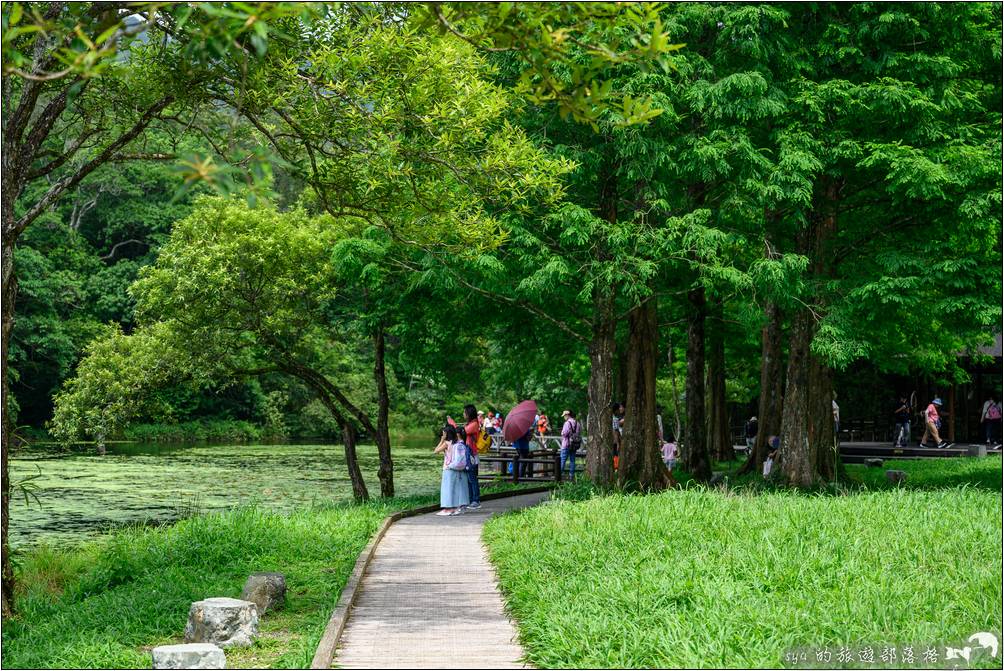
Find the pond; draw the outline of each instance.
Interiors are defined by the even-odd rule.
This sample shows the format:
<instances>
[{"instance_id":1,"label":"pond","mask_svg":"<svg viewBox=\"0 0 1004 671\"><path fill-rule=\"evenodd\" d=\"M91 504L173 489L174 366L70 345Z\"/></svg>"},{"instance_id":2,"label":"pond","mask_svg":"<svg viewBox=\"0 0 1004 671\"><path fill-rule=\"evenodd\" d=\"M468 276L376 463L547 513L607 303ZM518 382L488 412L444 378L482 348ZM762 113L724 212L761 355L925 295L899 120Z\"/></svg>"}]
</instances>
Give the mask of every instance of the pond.
<instances>
[{"instance_id":1,"label":"pond","mask_svg":"<svg viewBox=\"0 0 1004 671\"><path fill-rule=\"evenodd\" d=\"M33 482L39 502L17 498L11 504L10 540L13 548L43 541L55 544L79 541L82 536L95 534L125 523L165 522L192 512L206 512L252 502L277 510L289 510L316 502L351 501L351 490L341 444L197 445L129 444L109 444L106 456L97 456L92 446L85 450L60 451L42 446L25 449L11 461L12 481L42 472ZM403 496L437 493L442 460L431 452L436 442L430 434L392 437L396 495ZM362 444L356 450L371 496L379 496L376 447Z\"/></svg>"}]
</instances>

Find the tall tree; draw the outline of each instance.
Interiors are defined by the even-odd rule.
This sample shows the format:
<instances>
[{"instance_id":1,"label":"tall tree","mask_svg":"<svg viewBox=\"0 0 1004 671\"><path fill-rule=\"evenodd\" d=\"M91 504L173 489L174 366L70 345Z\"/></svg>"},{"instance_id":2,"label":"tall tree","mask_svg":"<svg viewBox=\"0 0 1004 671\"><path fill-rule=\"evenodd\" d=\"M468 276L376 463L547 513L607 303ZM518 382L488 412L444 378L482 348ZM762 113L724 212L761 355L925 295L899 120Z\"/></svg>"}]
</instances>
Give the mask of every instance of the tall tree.
<instances>
[{"instance_id":1,"label":"tall tree","mask_svg":"<svg viewBox=\"0 0 1004 671\"><path fill-rule=\"evenodd\" d=\"M799 203L784 209L799 252L809 258L806 281L793 314L782 435L782 468L789 482L802 485L832 477L835 468L830 413L833 370L865 356L885 369L943 370L957 375L956 353L988 340L1000 316L1000 277L975 270L1000 257L1000 109L1001 85L999 39L1000 7L975 5L792 6L791 24L800 38L792 60L802 75L786 83L790 104L773 137L799 154L804 179L811 186Z\"/></svg>"},{"instance_id":2,"label":"tall tree","mask_svg":"<svg viewBox=\"0 0 1004 671\"><path fill-rule=\"evenodd\" d=\"M10 613L13 582L7 543L9 492L8 456L10 451L9 350L17 291L14 250L17 240L34 221L106 163L161 158L160 152L150 153L142 141L152 125L178 122L180 110L195 110L202 99L199 84L207 78L209 66L226 53L244 61L255 56L245 45L250 41L257 52L264 51L271 21L301 8L261 2L252 9L245 5L170 5L119 3L7 3L3 5L2 85L3 99L2 167L5 176L0 193L2 292L3 305L0 362L0 403L5 415L2 429L3 565L3 612Z\"/></svg>"}]
</instances>

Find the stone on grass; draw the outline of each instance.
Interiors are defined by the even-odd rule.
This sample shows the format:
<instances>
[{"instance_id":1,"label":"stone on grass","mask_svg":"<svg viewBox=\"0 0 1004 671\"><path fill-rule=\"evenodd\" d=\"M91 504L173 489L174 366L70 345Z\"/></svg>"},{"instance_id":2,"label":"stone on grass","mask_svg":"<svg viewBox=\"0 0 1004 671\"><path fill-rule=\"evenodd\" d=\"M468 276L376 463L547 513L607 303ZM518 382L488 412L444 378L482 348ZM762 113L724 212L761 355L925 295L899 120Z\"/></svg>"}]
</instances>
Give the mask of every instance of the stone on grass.
<instances>
[{"instance_id":1,"label":"stone on grass","mask_svg":"<svg viewBox=\"0 0 1004 671\"><path fill-rule=\"evenodd\" d=\"M223 648L234 646L250 646L258 632L258 616L257 607L253 602L222 597L202 600L192 604L185 630L185 640L189 643L211 643Z\"/></svg>"},{"instance_id":2,"label":"stone on grass","mask_svg":"<svg viewBox=\"0 0 1004 671\"><path fill-rule=\"evenodd\" d=\"M884 463L883 459L879 458L864 458L864 464L868 467L882 467Z\"/></svg>"},{"instance_id":3,"label":"stone on grass","mask_svg":"<svg viewBox=\"0 0 1004 671\"><path fill-rule=\"evenodd\" d=\"M980 444L972 444L967 446L967 456L974 457L987 457L987 446Z\"/></svg>"},{"instance_id":4,"label":"stone on grass","mask_svg":"<svg viewBox=\"0 0 1004 671\"><path fill-rule=\"evenodd\" d=\"M722 471L714 471L709 481L709 486L716 486L725 482L726 473Z\"/></svg>"},{"instance_id":5,"label":"stone on grass","mask_svg":"<svg viewBox=\"0 0 1004 671\"><path fill-rule=\"evenodd\" d=\"M192 643L186 644L159 646L152 649L153 669L226 669L226 661L224 652L218 646L208 643Z\"/></svg>"},{"instance_id":6,"label":"stone on grass","mask_svg":"<svg viewBox=\"0 0 1004 671\"><path fill-rule=\"evenodd\" d=\"M284 606L286 593L286 584L284 574L275 572L262 572L250 574L244 586L241 599L256 603L260 616L268 611L280 609Z\"/></svg>"},{"instance_id":7,"label":"stone on grass","mask_svg":"<svg viewBox=\"0 0 1004 671\"><path fill-rule=\"evenodd\" d=\"M887 470L885 473L887 478L891 483L896 484L901 484L906 481L907 477L907 472L900 470Z\"/></svg>"}]
</instances>

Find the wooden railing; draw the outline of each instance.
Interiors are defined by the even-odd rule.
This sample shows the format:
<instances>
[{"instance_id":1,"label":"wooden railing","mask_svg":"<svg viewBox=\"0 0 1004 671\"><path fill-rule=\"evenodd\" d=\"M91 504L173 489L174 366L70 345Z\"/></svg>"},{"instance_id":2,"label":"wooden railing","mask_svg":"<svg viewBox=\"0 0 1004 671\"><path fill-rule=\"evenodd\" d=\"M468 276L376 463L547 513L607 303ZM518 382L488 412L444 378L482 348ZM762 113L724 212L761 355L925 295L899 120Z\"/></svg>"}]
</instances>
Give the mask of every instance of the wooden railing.
<instances>
[{"instance_id":1,"label":"wooden railing","mask_svg":"<svg viewBox=\"0 0 1004 671\"><path fill-rule=\"evenodd\" d=\"M492 446L487 454L479 455L479 460L482 465L479 470L479 480L509 479L514 482L562 481L565 477L561 469L560 448L562 439L561 435L535 434L530 440L530 451L528 457L520 457L519 453L499 435L492 436ZM577 470L584 468L586 437L583 437L583 447L576 452Z\"/></svg>"}]
</instances>

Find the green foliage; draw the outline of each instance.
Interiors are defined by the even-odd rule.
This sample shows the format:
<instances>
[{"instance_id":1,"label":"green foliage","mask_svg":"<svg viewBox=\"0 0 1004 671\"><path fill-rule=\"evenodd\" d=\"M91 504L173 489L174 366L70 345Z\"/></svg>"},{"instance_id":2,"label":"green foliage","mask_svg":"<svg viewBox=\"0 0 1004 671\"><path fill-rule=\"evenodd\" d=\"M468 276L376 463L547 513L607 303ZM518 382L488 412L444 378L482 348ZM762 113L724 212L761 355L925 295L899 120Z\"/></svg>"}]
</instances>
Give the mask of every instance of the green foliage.
<instances>
[{"instance_id":1,"label":"green foliage","mask_svg":"<svg viewBox=\"0 0 1004 671\"><path fill-rule=\"evenodd\" d=\"M654 67L667 71L671 65L668 54L685 46L670 43L656 6L638 3L527 4L504 2L475 5L430 3L429 8L417 16L427 25L436 25L443 34L450 33L487 52L513 52L521 65L517 89L537 104L556 100L562 116L591 124L595 129L600 119L614 117L623 125L645 122L662 112L650 97L637 98L613 86L613 81L606 78L611 67L635 61L642 68Z\"/></svg>"},{"instance_id":2,"label":"green foliage","mask_svg":"<svg viewBox=\"0 0 1004 671\"><path fill-rule=\"evenodd\" d=\"M530 662L542 668L602 667L619 668L724 666L784 666L784 652L794 647L829 648L834 657L840 646L961 644L974 632L1001 629L1001 589L996 570L1001 548L1000 460L979 460L977 468L997 480L992 492L963 486L925 491L908 488L833 497L782 492L757 495L720 493L698 488L647 496L574 496L584 502L567 501L489 520L484 535ZM962 553L990 560L966 565L944 560ZM976 664L991 664L986 656Z\"/></svg>"},{"instance_id":3,"label":"green foliage","mask_svg":"<svg viewBox=\"0 0 1004 671\"><path fill-rule=\"evenodd\" d=\"M176 443L198 441L254 442L261 440L264 436L275 437L282 437L282 433L270 433L268 423L262 428L246 421L217 419L187 421L174 424L131 424L122 431L122 435L125 439L142 443L159 442L172 442Z\"/></svg>"},{"instance_id":4,"label":"green foliage","mask_svg":"<svg viewBox=\"0 0 1004 671\"><path fill-rule=\"evenodd\" d=\"M400 21L389 21L379 12L369 12L353 7L338 7L318 22L318 30L302 32L299 40L272 51L245 74L252 87L238 104L253 123L247 143L272 146L289 171L313 190L313 206L332 214L386 227L398 239L415 244L472 248L499 234L498 210L528 208L538 201L556 200L563 189L558 177L568 166L541 153L505 115L519 99L510 91L487 80L488 67L473 47L453 37L439 38ZM228 101L226 90L216 94Z\"/></svg>"}]
</instances>

